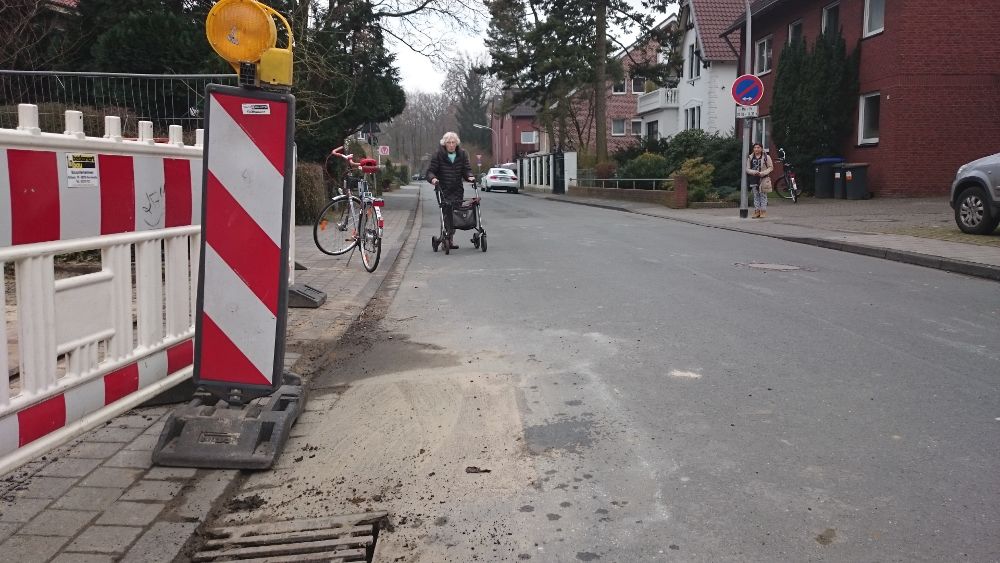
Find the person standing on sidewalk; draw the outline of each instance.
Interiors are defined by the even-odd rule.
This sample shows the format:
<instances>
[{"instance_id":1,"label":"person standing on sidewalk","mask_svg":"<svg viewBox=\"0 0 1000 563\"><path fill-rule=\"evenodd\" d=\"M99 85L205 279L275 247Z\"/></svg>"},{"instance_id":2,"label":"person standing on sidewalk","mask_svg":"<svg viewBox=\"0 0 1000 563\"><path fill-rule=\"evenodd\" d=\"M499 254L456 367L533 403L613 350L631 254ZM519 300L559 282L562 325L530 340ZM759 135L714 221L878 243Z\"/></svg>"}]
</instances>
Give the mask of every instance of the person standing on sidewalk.
<instances>
[{"instance_id":1,"label":"person standing on sidewalk","mask_svg":"<svg viewBox=\"0 0 1000 563\"><path fill-rule=\"evenodd\" d=\"M460 140L456 133L450 131L445 133L440 142L441 146L433 156L426 172L427 180L437 189L441 189L442 201L460 206L464 198L464 186L463 181L475 182L471 169L471 165L467 151L459 147ZM445 225L448 234L447 243L452 250L459 247L453 243L454 230L451 210L445 214Z\"/></svg>"},{"instance_id":2,"label":"person standing on sidewalk","mask_svg":"<svg viewBox=\"0 0 1000 563\"><path fill-rule=\"evenodd\" d=\"M753 218L766 218L767 195L771 190L769 175L773 169L773 163L769 156L764 152L761 143L753 143L752 152L747 156L746 171L748 178L748 185L752 190L754 201L754 211ZM766 183L761 181L767 179Z\"/></svg>"}]
</instances>

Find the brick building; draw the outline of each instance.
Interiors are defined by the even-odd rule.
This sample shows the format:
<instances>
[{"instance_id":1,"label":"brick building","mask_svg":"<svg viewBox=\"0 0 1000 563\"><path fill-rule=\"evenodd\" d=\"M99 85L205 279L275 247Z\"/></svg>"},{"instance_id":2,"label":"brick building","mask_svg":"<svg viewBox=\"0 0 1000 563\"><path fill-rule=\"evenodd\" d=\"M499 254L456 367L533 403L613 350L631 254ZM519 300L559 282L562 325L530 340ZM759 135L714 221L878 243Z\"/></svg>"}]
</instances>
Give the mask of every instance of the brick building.
<instances>
[{"instance_id":1,"label":"brick building","mask_svg":"<svg viewBox=\"0 0 1000 563\"><path fill-rule=\"evenodd\" d=\"M847 161L868 163L869 190L881 196L914 196L947 195L959 165L1000 150L1000 27L997 23L999 0L910 0L906 3L890 0L757 0L751 4L752 22L753 68L764 84L765 94L760 103L760 117L754 124L754 136L770 145L770 97L781 51L792 35L801 34L809 46L822 30L840 28L849 50L860 43L861 56L859 78L858 107L853 114L855 129L840 149ZM742 63L744 16L723 34L740 49Z\"/></svg>"},{"instance_id":2,"label":"brick building","mask_svg":"<svg viewBox=\"0 0 1000 563\"><path fill-rule=\"evenodd\" d=\"M523 102L505 114L499 113L498 108L503 107L504 96L497 96L492 100L490 111L491 121L490 126L494 133L494 153L496 165L512 162L519 157L538 152L542 150L542 141L536 116L536 105L531 102Z\"/></svg>"}]
</instances>

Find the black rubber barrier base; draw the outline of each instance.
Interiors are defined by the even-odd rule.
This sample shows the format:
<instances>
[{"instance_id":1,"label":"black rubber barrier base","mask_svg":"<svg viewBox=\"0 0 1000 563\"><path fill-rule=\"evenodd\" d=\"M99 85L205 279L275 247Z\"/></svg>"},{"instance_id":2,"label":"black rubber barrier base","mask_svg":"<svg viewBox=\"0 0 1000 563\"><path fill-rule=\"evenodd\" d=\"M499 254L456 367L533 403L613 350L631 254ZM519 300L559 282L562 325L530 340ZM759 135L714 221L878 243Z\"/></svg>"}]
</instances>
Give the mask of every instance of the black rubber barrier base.
<instances>
[{"instance_id":1,"label":"black rubber barrier base","mask_svg":"<svg viewBox=\"0 0 1000 563\"><path fill-rule=\"evenodd\" d=\"M294 284L288 288L288 307L293 308L318 308L325 302L327 297L326 293L305 284Z\"/></svg>"},{"instance_id":2,"label":"black rubber barrier base","mask_svg":"<svg viewBox=\"0 0 1000 563\"><path fill-rule=\"evenodd\" d=\"M191 402L176 409L168 418L151 456L155 464L167 466L227 469L270 469L276 461L289 437L290 429L305 407L307 395L306 389L300 385L283 384L271 396L259 398L240 408L234 407L206 392L199 391Z\"/></svg>"}]
</instances>

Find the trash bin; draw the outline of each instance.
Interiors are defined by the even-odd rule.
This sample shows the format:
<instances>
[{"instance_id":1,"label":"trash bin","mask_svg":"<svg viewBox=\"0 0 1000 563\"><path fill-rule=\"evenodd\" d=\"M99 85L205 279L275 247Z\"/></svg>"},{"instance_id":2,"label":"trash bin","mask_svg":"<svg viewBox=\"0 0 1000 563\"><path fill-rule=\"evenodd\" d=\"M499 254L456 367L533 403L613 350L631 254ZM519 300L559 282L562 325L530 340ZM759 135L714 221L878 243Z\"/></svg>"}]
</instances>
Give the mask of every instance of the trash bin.
<instances>
[{"instance_id":1,"label":"trash bin","mask_svg":"<svg viewBox=\"0 0 1000 563\"><path fill-rule=\"evenodd\" d=\"M833 185L832 183L833 189L832 197L835 199L846 199L846 192L844 168L845 164L832 164Z\"/></svg>"},{"instance_id":2,"label":"trash bin","mask_svg":"<svg viewBox=\"0 0 1000 563\"><path fill-rule=\"evenodd\" d=\"M870 164L864 163L849 163L843 165L843 174L846 193L846 199L853 200L863 200L868 199L872 196L868 189L867 180L867 169Z\"/></svg>"},{"instance_id":3,"label":"trash bin","mask_svg":"<svg viewBox=\"0 0 1000 563\"><path fill-rule=\"evenodd\" d=\"M820 198L832 198L834 194L833 191L833 165L845 162L843 158L820 158L812 162L815 166L815 197Z\"/></svg>"}]
</instances>

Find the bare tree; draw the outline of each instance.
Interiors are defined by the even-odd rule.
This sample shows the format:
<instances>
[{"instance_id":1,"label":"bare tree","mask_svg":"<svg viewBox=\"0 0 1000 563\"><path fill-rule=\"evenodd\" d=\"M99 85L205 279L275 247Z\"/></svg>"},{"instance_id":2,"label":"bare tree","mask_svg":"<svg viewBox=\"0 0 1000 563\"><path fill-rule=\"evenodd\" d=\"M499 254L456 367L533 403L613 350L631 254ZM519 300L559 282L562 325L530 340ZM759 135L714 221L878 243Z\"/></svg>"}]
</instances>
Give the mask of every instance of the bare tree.
<instances>
[{"instance_id":1,"label":"bare tree","mask_svg":"<svg viewBox=\"0 0 1000 563\"><path fill-rule=\"evenodd\" d=\"M11 69L28 69L39 66L41 55L37 49L55 28L56 13L47 0L2 0L0 4L0 68Z\"/></svg>"},{"instance_id":2,"label":"bare tree","mask_svg":"<svg viewBox=\"0 0 1000 563\"><path fill-rule=\"evenodd\" d=\"M414 171L422 170L427 164L426 160L439 146L440 139L444 132L455 130L457 125L454 114L454 106L444 93L407 92L407 105L402 114L382 126L383 132L381 136L390 147L390 151L408 161Z\"/></svg>"}]
</instances>

